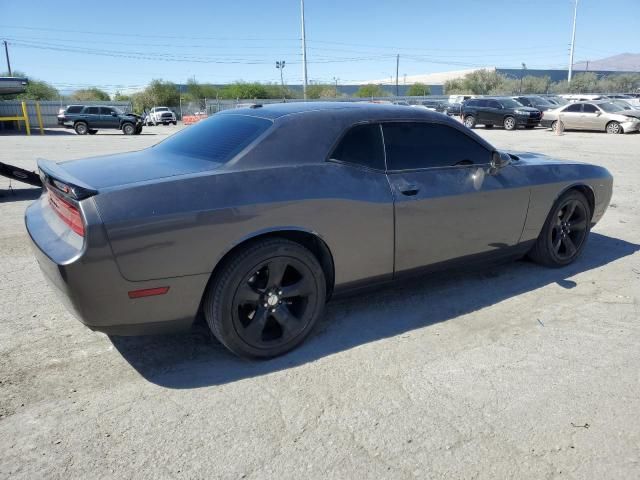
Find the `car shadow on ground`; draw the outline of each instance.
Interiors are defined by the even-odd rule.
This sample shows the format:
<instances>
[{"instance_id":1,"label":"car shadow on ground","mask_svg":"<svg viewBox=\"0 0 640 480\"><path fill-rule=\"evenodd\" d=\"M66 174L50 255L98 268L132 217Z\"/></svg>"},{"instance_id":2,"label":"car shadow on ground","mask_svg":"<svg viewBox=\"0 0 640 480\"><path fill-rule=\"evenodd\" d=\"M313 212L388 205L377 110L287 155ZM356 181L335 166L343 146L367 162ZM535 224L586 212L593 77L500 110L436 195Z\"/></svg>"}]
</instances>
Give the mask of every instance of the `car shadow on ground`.
<instances>
[{"instance_id":1,"label":"car shadow on ground","mask_svg":"<svg viewBox=\"0 0 640 480\"><path fill-rule=\"evenodd\" d=\"M196 324L190 333L152 337L111 337L114 346L129 363L148 381L168 388L185 389L225 384L298 366L364 344L395 336L470 313L518 295L555 283L570 290L577 283L569 278L633 254L640 249L640 245L593 233L582 257L572 265L559 269L548 269L524 260L488 268L484 271L447 273L401 282L373 292L330 302L327 306L325 317L313 335L297 349L281 357L265 361L248 361L237 358L211 337L205 324ZM474 292L464 296L460 292Z\"/></svg>"},{"instance_id":2,"label":"car shadow on ground","mask_svg":"<svg viewBox=\"0 0 640 480\"><path fill-rule=\"evenodd\" d=\"M12 188L0 188L0 203L17 202L17 201L34 200L41 196L42 188L33 187L29 188Z\"/></svg>"},{"instance_id":3,"label":"car shadow on ground","mask_svg":"<svg viewBox=\"0 0 640 480\"><path fill-rule=\"evenodd\" d=\"M77 135L73 129L55 128L44 128L44 136L56 136L73 135ZM27 136L25 130L5 129L7 130L0 130L0 136ZM32 125L31 128L31 136L41 136L39 128Z\"/></svg>"}]
</instances>

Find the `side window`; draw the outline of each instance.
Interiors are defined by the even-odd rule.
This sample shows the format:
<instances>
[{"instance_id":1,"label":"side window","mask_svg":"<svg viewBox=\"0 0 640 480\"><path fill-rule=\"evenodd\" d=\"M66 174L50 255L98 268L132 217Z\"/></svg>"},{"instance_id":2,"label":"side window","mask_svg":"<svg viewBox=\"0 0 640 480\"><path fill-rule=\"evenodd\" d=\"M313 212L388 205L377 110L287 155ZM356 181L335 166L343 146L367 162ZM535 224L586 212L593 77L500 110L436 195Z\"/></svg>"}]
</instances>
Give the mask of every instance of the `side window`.
<instances>
[{"instance_id":1,"label":"side window","mask_svg":"<svg viewBox=\"0 0 640 480\"><path fill-rule=\"evenodd\" d=\"M597 113L598 111L597 107L595 105L591 104L584 104L583 107L583 112L586 113Z\"/></svg>"},{"instance_id":2,"label":"side window","mask_svg":"<svg viewBox=\"0 0 640 480\"><path fill-rule=\"evenodd\" d=\"M99 108L97 107L87 107L84 112L86 114L99 114Z\"/></svg>"},{"instance_id":3,"label":"side window","mask_svg":"<svg viewBox=\"0 0 640 480\"><path fill-rule=\"evenodd\" d=\"M341 161L361 165L367 167L381 170L385 170L384 154L384 150L379 124L367 124L352 127L344 136L331 154L330 158Z\"/></svg>"},{"instance_id":4,"label":"side window","mask_svg":"<svg viewBox=\"0 0 640 480\"><path fill-rule=\"evenodd\" d=\"M108 107L100 107L100 114L103 115L111 115L113 111L113 109Z\"/></svg>"},{"instance_id":5,"label":"side window","mask_svg":"<svg viewBox=\"0 0 640 480\"><path fill-rule=\"evenodd\" d=\"M575 104L571 104L563 111L566 112L581 112L582 105L574 103Z\"/></svg>"},{"instance_id":6,"label":"side window","mask_svg":"<svg viewBox=\"0 0 640 480\"><path fill-rule=\"evenodd\" d=\"M383 125L383 129L387 160L389 170L406 170L472 164L486 164L491 162L491 153L486 148L464 133L450 126L434 123L389 123Z\"/></svg>"},{"instance_id":7,"label":"side window","mask_svg":"<svg viewBox=\"0 0 640 480\"><path fill-rule=\"evenodd\" d=\"M489 100L487 101L489 109L490 108L496 109L500 109L501 107L500 103L498 101L494 100Z\"/></svg>"},{"instance_id":8,"label":"side window","mask_svg":"<svg viewBox=\"0 0 640 480\"><path fill-rule=\"evenodd\" d=\"M527 98L523 97L518 97L516 100L525 106L532 106L531 102Z\"/></svg>"},{"instance_id":9,"label":"side window","mask_svg":"<svg viewBox=\"0 0 640 480\"><path fill-rule=\"evenodd\" d=\"M81 106L71 106L67 109L67 113L79 113L82 111L83 107Z\"/></svg>"},{"instance_id":10,"label":"side window","mask_svg":"<svg viewBox=\"0 0 640 480\"><path fill-rule=\"evenodd\" d=\"M464 102L464 105L470 107L477 107L478 105L478 101L476 100L466 100L468 101Z\"/></svg>"},{"instance_id":11,"label":"side window","mask_svg":"<svg viewBox=\"0 0 640 480\"><path fill-rule=\"evenodd\" d=\"M482 100L477 100L477 107L485 108L489 106L487 100L484 100L480 99Z\"/></svg>"}]
</instances>

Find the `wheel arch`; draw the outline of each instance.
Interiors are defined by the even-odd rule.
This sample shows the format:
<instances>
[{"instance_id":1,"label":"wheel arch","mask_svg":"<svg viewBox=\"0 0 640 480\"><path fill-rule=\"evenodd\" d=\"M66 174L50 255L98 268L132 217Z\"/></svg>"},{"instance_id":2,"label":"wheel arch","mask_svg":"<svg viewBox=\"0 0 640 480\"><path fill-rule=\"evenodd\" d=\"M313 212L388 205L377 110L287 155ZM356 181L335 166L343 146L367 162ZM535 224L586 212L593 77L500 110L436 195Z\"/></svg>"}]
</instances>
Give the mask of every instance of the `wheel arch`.
<instances>
[{"instance_id":1,"label":"wheel arch","mask_svg":"<svg viewBox=\"0 0 640 480\"><path fill-rule=\"evenodd\" d=\"M581 193L586 197L590 207L592 219L594 214L595 208L595 194L591 186L585 183L576 183L568 186L559 192L553 203L554 206L560 197L569 191L575 190Z\"/></svg>"},{"instance_id":2,"label":"wheel arch","mask_svg":"<svg viewBox=\"0 0 640 480\"><path fill-rule=\"evenodd\" d=\"M332 253L324 239L317 233L303 228L295 227L280 227L254 232L244 237L227 249L218 259L212 271L203 295L203 300L210 284L214 281L216 276L221 269L237 252L258 241L270 238L283 238L299 244L311 251L313 255L317 258L324 272L326 283L327 301L331 296L335 282L335 267Z\"/></svg>"}]
</instances>

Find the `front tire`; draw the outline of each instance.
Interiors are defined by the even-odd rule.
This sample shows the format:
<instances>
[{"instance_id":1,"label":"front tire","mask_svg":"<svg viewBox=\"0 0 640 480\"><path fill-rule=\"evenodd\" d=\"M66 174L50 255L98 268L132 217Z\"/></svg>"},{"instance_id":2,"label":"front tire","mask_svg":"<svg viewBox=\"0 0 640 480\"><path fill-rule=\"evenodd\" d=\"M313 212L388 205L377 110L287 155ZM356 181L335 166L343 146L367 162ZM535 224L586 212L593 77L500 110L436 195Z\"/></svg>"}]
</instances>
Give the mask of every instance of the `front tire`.
<instances>
[{"instance_id":1,"label":"front tire","mask_svg":"<svg viewBox=\"0 0 640 480\"><path fill-rule=\"evenodd\" d=\"M467 128L472 129L476 126L476 120L474 116L472 115L468 115L464 117L464 124Z\"/></svg>"},{"instance_id":2,"label":"front tire","mask_svg":"<svg viewBox=\"0 0 640 480\"><path fill-rule=\"evenodd\" d=\"M589 203L583 194L575 190L570 190L561 196L554 205L533 248L529 253L529 257L537 263L550 267L561 267L569 264L576 260L584 249L589 234L592 213Z\"/></svg>"},{"instance_id":3,"label":"front tire","mask_svg":"<svg viewBox=\"0 0 640 480\"><path fill-rule=\"evenodd\" d=\"M609 134L621 134L623 133L623 129L619 122L614 121L610 121L606 126L606 132Z\"/></svg>"},{"instance_id":4,"label":"front tire","mask_svg":"<svg viewBox=\"0 0 640 480\"><path fill-rule=\"evenodd\" d=\"M255 358L270 358L286 353L300 344L309 335L323 311L326 298L326 283L324 273L317 258L307 249L299 244L285 239L273 238L254 242L231 257L216 274L207 290L204 301L204 314L213 335L232 352L242 357Z\"/></svg>"},{"instance_id":5,"label":"front tire","mask_svg":"<svg viewBox=\"0 0 640 480\"><path fill-rule=\"evenodd\" d=\"M504 118L503 125L505 129L506 130L510 131L518 129L517 128L517 123L516 119L512 116L508 116Z\"/></svg>"},{"instance_id":6,"label":"front tire","mask_svg":"<svg viewBox=\"0 0 640 480\"><path fill-rule=\"evenodd\" d=\"M133 135L135 132L135 127L133 124L129 123L125 123L122 127L122 130L125 135Z\"/></svg>"}]
</instances>

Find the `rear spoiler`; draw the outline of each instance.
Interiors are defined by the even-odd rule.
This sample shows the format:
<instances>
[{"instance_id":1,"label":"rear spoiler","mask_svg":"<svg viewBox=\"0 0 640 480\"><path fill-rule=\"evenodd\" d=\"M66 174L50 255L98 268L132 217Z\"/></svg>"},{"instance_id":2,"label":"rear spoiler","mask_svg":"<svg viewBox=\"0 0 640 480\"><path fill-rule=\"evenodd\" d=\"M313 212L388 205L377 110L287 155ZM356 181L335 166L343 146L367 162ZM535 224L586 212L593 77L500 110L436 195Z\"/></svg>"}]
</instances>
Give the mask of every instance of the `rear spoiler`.
<instances>
[{"instance_id":1,"label":"rear spoiler","mask_svg":"<svg viewBox=\"0 0 640 480\"><path fill-rule=\"evenodd\" d=\"M65 195L76 200L81 200L96 195L98 191L81 181L72 176L58 164L52 161L38 158L37 163L40 173L40 177L43 185L53 187Z\"/></svg>"},{"instance_id":2,"label":"rear spoiler","mask_svg":"<svg viewBox=\"0 0 640 480\"><path fill-rule=\"evenodd\" d=\"M42 183L40 178L38 174L34 172L26 170L7 164L0 162L0 175L5 176L11 179L15 180L32 185L38 187L42 187Z\"/></svg>"}]
</instances>

